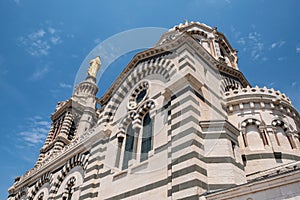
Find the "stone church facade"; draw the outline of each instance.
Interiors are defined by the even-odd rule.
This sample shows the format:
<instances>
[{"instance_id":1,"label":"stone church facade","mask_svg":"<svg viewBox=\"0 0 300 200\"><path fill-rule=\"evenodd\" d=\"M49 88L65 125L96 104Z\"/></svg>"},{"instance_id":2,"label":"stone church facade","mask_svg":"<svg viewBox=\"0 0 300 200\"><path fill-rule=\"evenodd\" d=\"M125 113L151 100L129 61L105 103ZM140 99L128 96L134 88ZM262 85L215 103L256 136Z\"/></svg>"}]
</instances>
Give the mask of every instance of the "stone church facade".
<instances>
[{"instance_id":1,"label":"stone church facade","mask_svg":"<svg viewBox=\"0 0 300 200\"><path fill-rule=\"evenodd\" d=\"M286 95L278 91L264 87L252 87L237 66L237 54L223 34L216 29L200 23L187 22L171 29L160 38L155 47L136 54L103 97L97 98L96 74L101 64L99 57L91 61L87 76L75 89L70 99L59 103L51 116L52 124L35 166L23 175L16 178L13 185L9 190L9 200L80 199L116 200L121 199L177 199L185 200L240 199L300 199L300 121L299 114Z\"/></svg>"}]
</instances>

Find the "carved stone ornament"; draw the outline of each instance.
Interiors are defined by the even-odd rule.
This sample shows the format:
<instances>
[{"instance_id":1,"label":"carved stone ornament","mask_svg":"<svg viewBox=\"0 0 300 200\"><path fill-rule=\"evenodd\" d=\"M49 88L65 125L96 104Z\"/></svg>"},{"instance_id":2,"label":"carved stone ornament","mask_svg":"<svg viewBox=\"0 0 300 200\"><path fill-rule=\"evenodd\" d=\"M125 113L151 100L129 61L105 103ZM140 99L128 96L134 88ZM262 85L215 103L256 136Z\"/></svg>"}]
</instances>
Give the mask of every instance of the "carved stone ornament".
<instances>
[{"instance_id":1,"label":"carved stone ornament","mask_svg":"<svg viewBox=\"0 0 300 200\"><path fill-rule=\"evenodd\" d=\"M91 60L90 62L90 66L87 73L88 73L88 75L96 78L97 73L101 65L101 61L99 56L95 57L97 58Z\"/></svg>"}]
</instances>

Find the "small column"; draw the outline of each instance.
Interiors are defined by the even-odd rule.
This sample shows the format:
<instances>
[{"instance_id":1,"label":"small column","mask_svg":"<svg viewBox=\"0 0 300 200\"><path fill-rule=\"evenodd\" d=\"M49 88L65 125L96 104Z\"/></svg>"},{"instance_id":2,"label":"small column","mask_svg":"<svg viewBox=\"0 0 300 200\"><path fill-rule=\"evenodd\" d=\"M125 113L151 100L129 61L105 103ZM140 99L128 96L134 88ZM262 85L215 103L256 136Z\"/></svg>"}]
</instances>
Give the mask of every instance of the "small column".
<instances>
[{"instance_id":1,"label":"small column","mask_svg":"<svg viewBox=\"0 0 300 200\"><path fill-rule=\"evenodd\" d=\"M265 130L263 126L259 126L258 130L259 128L259 132L263 141L264 146L270 145L269 144L269 143L265 133Z\"/></svg>"},{"instance_id":2,"label":"small column","mask_svg":"<svg viewBox=\"0 0 300 200\"><path fill-rule=\"evenodd\" d=\"M121 166L120 165L121 162L122 164L123 156L122 152L124 152L124 144L125 134L124 132L120 132L117 136L117 149L115 167L119 168L123 167Z\"/></svg>"},{"instance_id":3,"label":"small column","mask_svg":"<svg viewBox=\"0 0 300 200\"><path fill-rule=\"evenodd\" d=\"M141 147L141 145L139 145L141 142L140 134L139 131L140 133L140 128L134 128L134 137L133 152L133 157L132 159L137 161L138 160L140 159ZM141 136L142 138L142 135Z\"/></svg>"}]
</instances>

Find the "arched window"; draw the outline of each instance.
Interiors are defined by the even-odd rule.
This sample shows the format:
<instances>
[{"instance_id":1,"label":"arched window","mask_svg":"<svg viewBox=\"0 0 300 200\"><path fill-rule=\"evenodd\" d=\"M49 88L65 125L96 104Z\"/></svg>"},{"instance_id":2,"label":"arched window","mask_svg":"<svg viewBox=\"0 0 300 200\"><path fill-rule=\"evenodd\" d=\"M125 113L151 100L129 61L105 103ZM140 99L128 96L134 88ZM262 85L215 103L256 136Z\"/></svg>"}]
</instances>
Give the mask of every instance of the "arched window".
<instances>
[{"instance_id":1,"label":"arched window","mask_svg":"<svg viewBox=\"0 0 300 200\"><path fill-rule=\"evenodd\" d=\"M42 185L42 187L36 189L38 189L37 193L33 192L36 194L33 199L34 200L44 200L48 199L49 195L49 192L50 186L49 182L46 182L46 183ZM31 199L33 198L28 198Z\"/></svg>"},{"instance_id":2,"label":"arched window","mask_svg":"<svg viewBox=\"0 0 300 200\"><path fill-rule=\"evenodd\" d=\"M21 200L26 200L26 195L22 195L20 199Z\"/></svg>"},{"instance_id":3,"label":"arched window","mask_svg":"<svg viewBox=\"0 0 300 200\"><path fill-rule=\"evenodd\" d=\"M253 124L248 124L246 128L246 132L247 142L250 150L264 150L264 146L263 141L260 134L257 126Z\"/></svg>"},{"instance_id":4,"label":"arched window","mask_svg":"<svg viewBox=\"0 0 300 200\"><path fill-rule=\"evenodd\" d=\"M44 198L44 192L43 192L41 193L40 193L37 199L38 200L43 200Z\"/></svg>"},{"instance_id":5,"label":"arched window","mask_svg":"<svg viewBox=\"0 0 300 200\"><path fill-rule=\"evenodd\" d=\"M72 198L72 196L74 191L74 187L76 182L76 178L75 177L71 177L68 181L67 183L65 192L63 196L63 200L71 200Z\"/></svg>"},{"instance_id":6,"label":"arched window","mask_svg":"<svg viewBox=\"0 0 300 200\"><path fill-rule=\"evenodd\" d=\"M148 154L150 150L151 152L152 146L153 141L152 143L153 137L152 139L153 131L153 124L149 114L148 112L144 117L143 120L143 129L142 138L141 151L141 155L140 160L141 162L148 159Z\"/></svg>"},{"instance_id":7,"label":"arched window","mask_svg":"<svg viewBox=\"0 0 300 200\"><path fill-rule=\"evenodd\" d=\"M118 151L117 149L116 167L120 166L119 165L119 163L118 159L122 159L121 154L122 153L118 153L122 148L123 150L123 161L121 165L122 166L122 170L127 169L129 166L129 161L131 160L135 160L141 162L142 162L148 159L148 155L151 150L152 150L153 146L153 121L151 118L149 113L147 113L143 118L142 122L142 126L139 133L134 130L133 125L132 123L129 124L127 128L125 139L125 147L121 147L123 146L123 138L118 138Z\"/></svg>"},{"instance_id":8,"label":"arched window","mask_svg":"<svg viewBox=\"0 0 300 200\"><path fill-rule=\"evenodd\" d=\"M76 127L76 125L73 119L71 126L68 137L69 140L72 140L74 138Z\"/></svg>"},{"instance_id":9,"label":"arched window","mask_svg":"<svg viewBox=\"0 0 300 200\"><path fill-rule=\"evenodd\" d=\"M145 97L147 93L147 89L142 89L144 90L141 90L138 94L136 98L136 103L139 104Z\"/></svg>"},{"instance_id":10,"label":"arched window","mask_svg":"<svg viewBox=\"0 0 300 200\"><path fill-rule=\"evenodd\" d=\"M284 130L281 126L276 126L276 133L278 140L279 144L281 147L290 149L292 148L292 144L289 137L287 136L285 131Z\"/></svg>"},{"instance_id":11,"label":"arched window","mask_svg":"<svg viewBox=\"0 0 300 200\"><path fill-rule=\"evenodd\" d=\"M122 169L127 169L128 167L129 159L130 161L133 157L134 147L135 136L134 138L134 130L132 124L133 123L130 123L127 129L125 143L125 148L124 152L123 161Z\"/></svg>"},{"instance_id":12,"label":"arched window","mask_svg":"<svg viewBox=\"0 0 300 200\"><path fill-rule=\"evenodd\" d=\"M296 148L292 135L288 134L288 127L283 121L279 120L274 120L272 123L273 126L275 131L275 135L278 145L282 147L287 149L291 149Z\"/></svg>"},{"instance_id":13,"label":"arched window","mask_svg":"<svg viewBox=\"0 0 300 200\"><path fill-rule=\"evenodd\" d=\"M73 167L70 171L62 170L60 174L61 179L54 183L55 185L59 185L59 188L55 188L53 196L54 195L52 199L56 199L69 200L69 199L74 200L78 200L80 196L81 190L79 189L82 185L84 180L84 171L83 166L79 165Z\"/></svg>"}]
</instances>

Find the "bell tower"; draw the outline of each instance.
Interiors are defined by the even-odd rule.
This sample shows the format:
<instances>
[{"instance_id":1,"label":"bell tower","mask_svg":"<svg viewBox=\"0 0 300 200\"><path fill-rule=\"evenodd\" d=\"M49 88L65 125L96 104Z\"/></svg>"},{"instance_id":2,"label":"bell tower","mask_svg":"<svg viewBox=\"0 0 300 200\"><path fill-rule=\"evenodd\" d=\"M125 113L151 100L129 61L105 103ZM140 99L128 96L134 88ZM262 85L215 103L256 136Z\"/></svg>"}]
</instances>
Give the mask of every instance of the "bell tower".
<instances>
[{"instance_id":1,"label":"bell tower","mask_svg":"<svg viewBox=\"0 0 300 200\"><path fill-rule=\"evenodd\" d=\"M99 69L101 65L100 57L99 56L94 59L90 61L90 66L87 72L87 76L85 80L79 84L79 86L75 88L75 89L74 93L72 97L73 101L78 103L83 108L82 115L79 121L77 131L78 129L78 133L82 133L84 132L93 126L96 122L96 94L98 90L98 88L96 84L96 76Z\"/></svg>"},{"instance_id":2,"label":"bell tower","mask_svg":"<svg viewBox=\"0 0 300 200\"><path fill-rule=\"evenodd\" d=\"M51 116L52 124L49 132L43 147L41 148L39 157L36 166L50 159L52 154L53 155L57 153L63 149L65 145L67 145L74 140L77 140L80 135L90 128L96 124L96 96L98 89L96 82L96 76L99 69L101 65L100 57L96 57L96 58L90 61L90 65L87 72L87 76L85 80L80 83L75 89L73 94L71 98L63 102L60 102L57 104L55 112Z\"/></svg>"}]
</instances>

